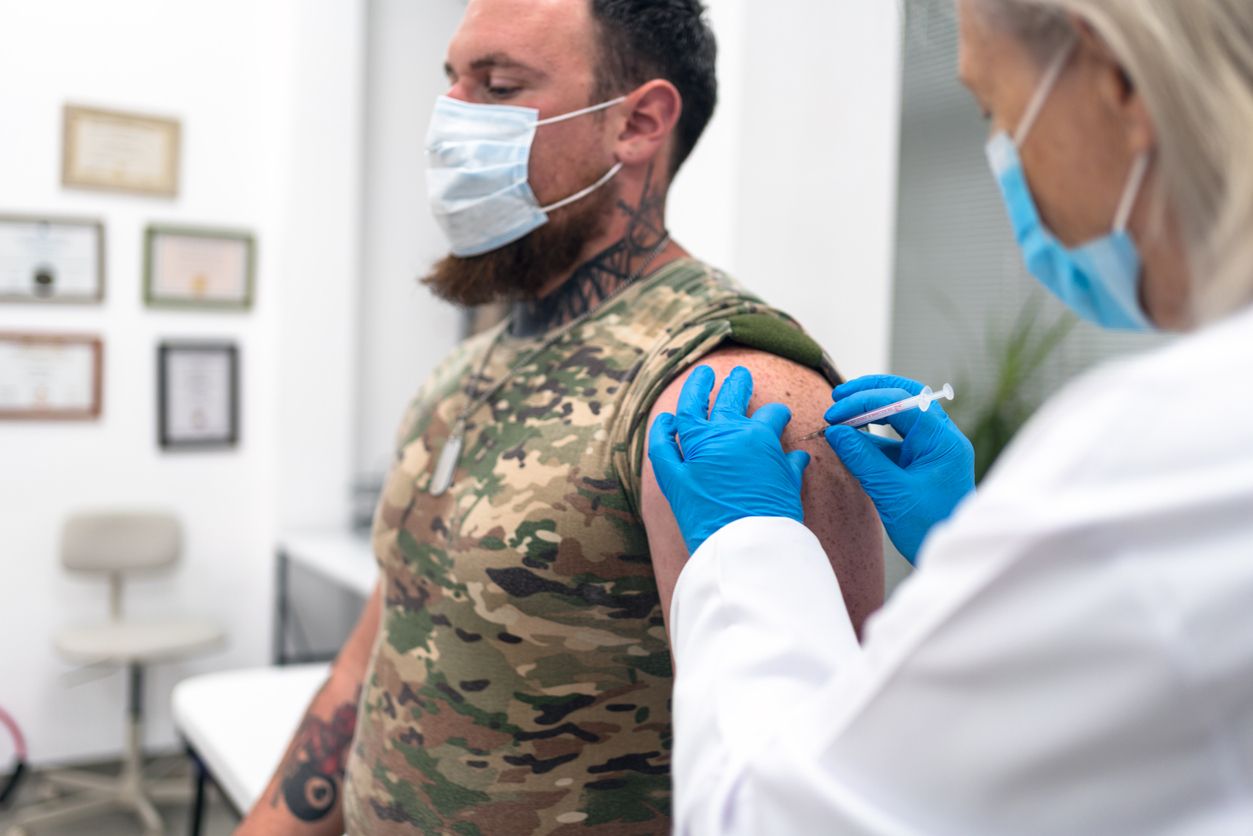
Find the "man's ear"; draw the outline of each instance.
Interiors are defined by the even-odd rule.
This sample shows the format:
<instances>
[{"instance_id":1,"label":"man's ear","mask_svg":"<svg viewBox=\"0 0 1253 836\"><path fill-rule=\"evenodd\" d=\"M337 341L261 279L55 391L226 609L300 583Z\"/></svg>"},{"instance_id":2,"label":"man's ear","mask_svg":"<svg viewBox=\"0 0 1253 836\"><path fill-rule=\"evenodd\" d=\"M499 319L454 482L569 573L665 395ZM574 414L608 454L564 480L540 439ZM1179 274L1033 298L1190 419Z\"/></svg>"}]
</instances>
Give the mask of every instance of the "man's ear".
<instances>
[{"instance_id":1,"label":"man's ear","mask_svg":"<svg viewBox=\"0 0 1253 836\"><path fill-rule=\"evenodd\" d=\"M1150 153L1155 149L1157 142L1156 129L1143 96L1107 43L1086 20L1072 16L1072 23L1078 35L1080 51L1095 67L1095 90L1101 104L1123 127L1128 152L1133 156Z\"/></svg>"},{"instance_id":2,"label":"man's ear","mask_svg":"<svg viewBox=\"0 0 1253 836\"><path fill-rule=\"evenodd\" d=\"M655 79L644 84L628 96L626 104L630 107L630 111L615 144L615 153L618 160L629 166L651 162L665 149L670 147L670 141L682 111L682 97L676 87L667 80Z\"/></svg>"}]
</instances>

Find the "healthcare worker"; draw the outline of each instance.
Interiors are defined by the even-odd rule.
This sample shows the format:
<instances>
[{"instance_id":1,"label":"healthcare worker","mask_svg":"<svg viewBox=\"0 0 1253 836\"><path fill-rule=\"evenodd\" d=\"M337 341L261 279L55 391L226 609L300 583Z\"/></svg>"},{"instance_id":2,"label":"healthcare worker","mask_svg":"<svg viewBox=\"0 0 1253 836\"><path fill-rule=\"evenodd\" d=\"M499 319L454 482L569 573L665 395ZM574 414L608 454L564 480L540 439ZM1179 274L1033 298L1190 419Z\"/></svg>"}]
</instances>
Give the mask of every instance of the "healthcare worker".
<instances>
[{"instance_id":1,"label":"healthcare worker","mask_svg":"<svg viewBox=\"0 0 1253 836\"><path fill-rule=\"evenodd\" d=\"M826 438L877 506L891 539L919 568L869 624L859 645L820 545L802 524L800 485L807 454L782 450L775 411L746 418L752 379L741 369L730 373L709 413L714 374L704 367L691 374L675 415L663 414L650 431L650 457L692 553L678 580L670 621L676 664L674 769L676 834L1253 834L1253 3L1248 0L959 0L963 79L990 116L990 159L1031 272L1081 315L1110 327L1189 332L1166 349L1091 372L1042 409L975 494L970 445L939 408L895 416L896 443L833 425ZM841 386L827 418L832 424L919 391L914 382L875 376Z\"/></svg>"}]
</instances>

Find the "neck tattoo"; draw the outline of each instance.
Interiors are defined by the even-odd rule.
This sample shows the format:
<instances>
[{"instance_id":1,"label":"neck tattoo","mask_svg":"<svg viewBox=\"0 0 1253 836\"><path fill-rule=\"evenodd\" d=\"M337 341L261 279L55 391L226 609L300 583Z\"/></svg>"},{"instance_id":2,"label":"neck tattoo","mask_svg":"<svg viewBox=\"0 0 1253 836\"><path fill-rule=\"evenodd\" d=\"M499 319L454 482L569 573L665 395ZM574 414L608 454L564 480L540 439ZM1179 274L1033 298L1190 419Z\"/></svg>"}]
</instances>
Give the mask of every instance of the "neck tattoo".
<instances>
[{"instance_id":1,"label":"neck tattoo","mask_svg":"<svg viewBox=\"0 0 1253 836\"><path fill-rule=\"evenodd\" d=\"M608 298L639 278L666 243L668 236L664 223L664 193L656 190L652 177L653 171L650 166L643 192L637 206L618 199L615 211L624 213L629 219L624 237L577 268L568 280L543 299L519 302L514 305L510 334L517 337L531 337L568 323L592 311Z\"/></svg>"}]
</instances>

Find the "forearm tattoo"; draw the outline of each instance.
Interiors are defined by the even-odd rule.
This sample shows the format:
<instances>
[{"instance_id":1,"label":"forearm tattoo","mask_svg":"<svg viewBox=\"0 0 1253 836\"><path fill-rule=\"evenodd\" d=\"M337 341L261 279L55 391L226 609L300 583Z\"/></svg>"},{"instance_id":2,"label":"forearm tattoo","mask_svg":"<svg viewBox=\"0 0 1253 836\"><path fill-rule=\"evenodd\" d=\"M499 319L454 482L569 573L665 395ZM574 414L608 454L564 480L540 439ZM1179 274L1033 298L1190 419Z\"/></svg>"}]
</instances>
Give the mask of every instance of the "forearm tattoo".
<instances>
[{"instance_id":1,"label":"forearm tattoo","mask_svg":"<svg viewBox=\"0 0 1253 836\"><path fill-rule=\"evenodd\" d=\"M637 204L633 205L619 198L614 211L627 215L628 223L623 238L578 267L569 279L556 291L542 299L520 302L515 305L512 333L517 336L531 336L569 322L593 309L601 302L634 279L666 235L664 214L665 190L653 181L654 170L650 163L643 191Z\"/></svg>"},{"instance_id":2,"label":"forearm tattoo","mask_svg":"<svg viewBox=\"0 0 1253 836\"><path fill-rule=\"evenodd\" d=\"M360 692L357 699L340 705L328 720L309 714L297 730L291 753L283 766L283 775L271 804L276 807L281 799L296 818L308 822L321 821L334 810L339 799L350 746L355 730Z\"/></svg>"}]
</instances>

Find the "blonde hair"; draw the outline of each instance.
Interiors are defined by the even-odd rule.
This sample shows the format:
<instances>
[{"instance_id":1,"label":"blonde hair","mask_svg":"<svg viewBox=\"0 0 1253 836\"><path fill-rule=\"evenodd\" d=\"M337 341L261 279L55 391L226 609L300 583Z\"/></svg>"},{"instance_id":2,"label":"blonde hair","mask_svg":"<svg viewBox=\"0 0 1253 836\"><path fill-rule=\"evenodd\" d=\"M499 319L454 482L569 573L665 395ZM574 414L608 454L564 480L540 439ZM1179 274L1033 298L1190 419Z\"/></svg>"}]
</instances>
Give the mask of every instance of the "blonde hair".
<instances>
[{"instance_id":1,"label":"blonde hair","mask_svg":"<svg viewBox=\"0 0 1253 836\"><path fill-rule=\"evenodd\" d=\"M1013 29L1036 54L1047 54L1070 29L1068 15L1075 15L1087 22L1113 52L1145 101L1158 136L1159 197L1175 211L1187 247L1192 276L1190 293L1197 322L1210 321L1253 302L1253 0L981 0L981 4Z\"/></svg>"}]
</instances>

